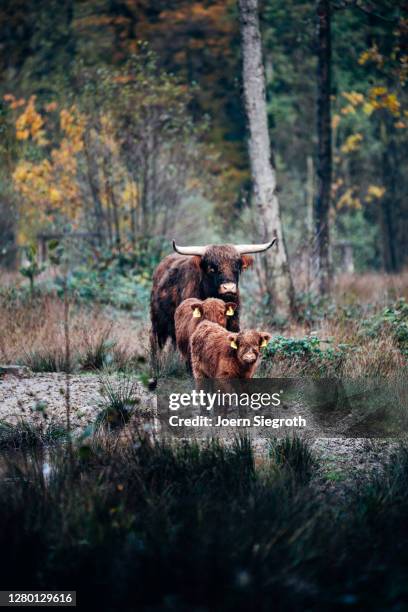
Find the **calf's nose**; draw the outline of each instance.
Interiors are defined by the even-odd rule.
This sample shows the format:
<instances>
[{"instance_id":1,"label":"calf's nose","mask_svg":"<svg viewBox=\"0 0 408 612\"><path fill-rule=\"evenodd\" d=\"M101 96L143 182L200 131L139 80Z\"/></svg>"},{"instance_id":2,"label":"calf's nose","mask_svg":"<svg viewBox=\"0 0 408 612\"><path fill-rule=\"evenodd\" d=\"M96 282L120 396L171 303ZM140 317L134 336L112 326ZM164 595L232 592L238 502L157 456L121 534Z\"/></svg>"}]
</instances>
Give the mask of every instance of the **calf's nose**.
<instances>
[{"instance_id":1,"label":"calf's nose","mask_svg":"<svg viewBox=\"0 0 408 612\"><path fill-rule=\"evenodd\" d=\"M237 292L237 287L235 283L229 282L231 283L224 283L220 285L219 292L221 294L225 294L229 293L234 294Z\"/></svg>"},{"instance_id":2,"label":"calf's nose","mask_svg":"<svg viewBox=\"0 0 408 612\"><path fill-rule=\"evenodd\" d=\"M256 355L252 352L247 352L249 353L245 353L243 357L243 360L249 363L251 363L255 361L256 359Z\"/></svg>"}]
</instances>

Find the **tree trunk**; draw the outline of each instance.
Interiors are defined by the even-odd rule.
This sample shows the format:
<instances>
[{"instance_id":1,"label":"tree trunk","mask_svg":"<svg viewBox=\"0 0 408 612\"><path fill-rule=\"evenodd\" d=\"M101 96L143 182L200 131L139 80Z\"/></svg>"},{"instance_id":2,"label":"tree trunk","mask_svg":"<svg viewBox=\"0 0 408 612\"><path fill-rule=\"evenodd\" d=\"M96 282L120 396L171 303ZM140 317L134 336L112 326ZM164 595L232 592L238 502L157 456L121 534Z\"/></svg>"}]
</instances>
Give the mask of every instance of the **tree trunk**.
<instances>
[{"instance_id":1,"label":"tree trunk","mask_svg":"<svg viewBox=\"0 0 408 612\"><path fill-rule=\"evenodd\" d=\"M317 126L318 146L317 169L317 190L315 210L316 236L318 261L319 289L321 294L330 293L331 280L330 225L329 227L332 172L331 121L331 23L330 0L317 0L317 52L318 56L317 79L318 88L317 99Z\"/></svg>"},{"instance_id":2,"label":"tree trunk","mask_svg":"<svg viewBox=\"0 0 408 612\"><path fill-rule=\"evenodd\" d=\"M396 159L395 142L393 136L393 129L391 121L386 125L382 122L380 128L381 139L383 147L382 163L383 183L386 190L384 195L380 201L380 221L383 262L384 270L389 273L395 273L398 269L398 264L395 221L398 205L398 196L396 187L398 184L398 178L396 175L396 171L398 163Z\"/></svg>"},{"instance_id":3,"label":"tree trunk","mask_svg":"<svg viewBox=\"0 0 408 612\"><path fill-rule=\"evenodd\" d=\"M258 10L258 0L239 0L243 64L243 79L245 102L249 131L249 153L251 168L254 201L256 208L256 222L261 242L270 240L275 236L278 240L278 246L263 255L266 271L265 277L266 289L274 314L287 319L293 313L294 303L293 287L282 230L279 203L276 191L276 173L272 163L272 154L268 128L265 92L265 81Z\"/></svg>"}]
</instances>

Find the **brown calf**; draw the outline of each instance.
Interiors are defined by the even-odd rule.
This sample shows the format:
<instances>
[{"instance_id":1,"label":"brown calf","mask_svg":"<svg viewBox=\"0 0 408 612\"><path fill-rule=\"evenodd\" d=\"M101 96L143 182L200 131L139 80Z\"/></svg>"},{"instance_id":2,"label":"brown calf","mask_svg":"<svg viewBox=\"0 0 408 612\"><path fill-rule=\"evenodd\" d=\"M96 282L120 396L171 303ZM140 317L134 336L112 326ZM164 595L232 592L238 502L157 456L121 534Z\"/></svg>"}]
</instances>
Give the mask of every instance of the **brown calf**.
<instances>
[{"instance_id":1,"label":"brown calf","mask_svg":"<svg viewBox=\"0 0 408 612\"><path fill-rule=\"evenodd\" d=\"M175 329L177 346L183 358L190 364L190 339L199 324L205 321L216 323L224 328L227 326L228 317L234 316L236 304L232 302L224 302L223 300L215 298L209 298L205 300L201 300L194 298L190 298L183 301L177 308L175 312Z\"/></svg>"},{"instance_id":2,"label":"brown calf","mask_svg":"<svg viewBox=\"0 0 408 612\"><path fill-rule=\"evenodd\" d=\"M269 333L250 330L234 333L229 332L215 323L204 321L196 330L192 336L190 343L193 374L195 379L210 378L227 379L248 379L253 377L260 360L261 348L266 346L271 336Z\"/></svg>"}]
</instances>

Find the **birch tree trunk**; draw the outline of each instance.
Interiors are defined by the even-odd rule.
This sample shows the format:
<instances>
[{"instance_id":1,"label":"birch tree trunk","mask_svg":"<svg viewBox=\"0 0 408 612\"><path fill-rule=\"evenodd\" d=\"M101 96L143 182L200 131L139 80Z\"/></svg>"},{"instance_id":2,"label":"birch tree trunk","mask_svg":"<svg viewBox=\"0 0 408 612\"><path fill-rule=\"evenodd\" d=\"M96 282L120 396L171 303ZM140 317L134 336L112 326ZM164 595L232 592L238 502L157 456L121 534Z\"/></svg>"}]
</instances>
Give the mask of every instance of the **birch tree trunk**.
<instances>
[{"instance_id":1,"label":"birch tree trunk","mask_svg":"<svg viewBox=\"0 0 408 612\"><path fill-rule=\"evenodd\" d=\"M332 166L331 120L331 23L330 0L317 0L317 52L318 56L317 79L318 86L317 103L317 125L318 147L317 170L317 190L315 210L316 235L318 262L319 288L321 294L330 293L331 281L330 224L330 210Z\"/></svg>"},{"instance_id":2,"label":"birch tree trunk","mask_svg":"<svg viewBox=\"0 0 408 612\"><path fill-rule=\"evenodd\" d=\"M256 222L260 241L263 242L276 237L279 244L262 256L266 268L265 281L267 291L274 314L280 317L289 318L293 311L293 287L282 230L279 203L276 191L276 173L272 163L272 154L268 128L265 91L265 81L258 10L258 0L238 0L240 13L243 66L243 79L245 103L249 132L249 152L253 189L253 199L256 209Z\"/></svg>"}]
</instances>

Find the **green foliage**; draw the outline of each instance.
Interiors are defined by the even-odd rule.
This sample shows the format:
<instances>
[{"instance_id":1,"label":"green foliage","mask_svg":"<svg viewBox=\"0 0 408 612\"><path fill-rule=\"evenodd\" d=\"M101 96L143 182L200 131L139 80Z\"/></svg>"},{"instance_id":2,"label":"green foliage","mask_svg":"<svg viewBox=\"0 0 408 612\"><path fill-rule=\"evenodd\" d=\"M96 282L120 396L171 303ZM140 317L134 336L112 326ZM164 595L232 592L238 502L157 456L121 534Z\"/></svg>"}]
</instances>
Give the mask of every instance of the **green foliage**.
<instances>
[{"instance_id":1,"label":"green foliage","mask_svg":"<svg viewBox=\"0 0 408 612\"><path fill-rule=\"evenodd\" d=\"M288 338L280 335L276 335L270 340L265 350L264 355L273 357L278 354L288 358L299 358L308 357L312 355L321 353L320 344L320 339L314 335L307 336L303 338Z\"/></svg>"},{"instance_id":2,"label":"green foliage","mask_svg":"<svg viewBox=\"0 0 408 612\"><path fill-rule=\"evenodd\" d=\"M28 366L33 372L62 372L66 371L66 360L64 347L60 346L52 346L48 347L44 347L34 350L30 349L26 350L22 358L17 361L22 365Z\"/></svg>"},{"instance_id":3,"label":"green foliage","mask_svg":"<svg viewBox=\"0 0 408 612\"><path fill-rule=\"evenodd\" d=\"M288 440L272 442L271 456L257 469L251 442L245 437L226 445L219 441L170 443L135 434L128 444L118 443L119 437L109 436L75 448L71 458L63 447L51 449L47 457L48 475L44 477L44 455L38 452L3 458L0 485L0 547L14 552L2 566L2 580L11 585L14 580L39 588L68 588L73 581L84 605L107 609L126 609L130 603L139 610L164 609L190 610L194 609L241 610L278 608L296 610L330 608L356 607L360 609L383 610L404 604L406 590L408 485L408 451L402 447L371 479L347 488L347 495L330 495L310 480L310 469L315 460L305 442ZM333 471L329 478L338 481Z\"/></svg>"},{"instance_id":4,"label":"green foliage","mask_svg":"<svg viewBox=\"0 0 408 612\"><path fill-rule=\"evenodd\" d=\"M298 292L296 299L297 316L300 321L312 325L322 321L334 314L336 308L332 301L328 297L319 295L312 292Z\"/></svg>"},{"instance_id":5,"label":"green foliage","mask_svg":"<svg viewBox=\"0 0 408 612\"><path fill-rule=\"evenodd\" d=\"M265 350L265 354L272 357L279 355L290 359L309 358L315 357L319 358L328 357L332 359L339 355L343 355L343 351L346 349L346 345L338 345L337 349L331 347L324 349L320 348L323 341L313 334L301 338L296 338L286 337L279 335L273 337L268 344ZM325 340L324 343L329 343L329 340Z\"/></svg>"},{"instance_id":6,"label":"green foliage","mask_svg":"<svg viewBox=\"0 0 408 612\"><path fill-rule=\"evenodd\" d=\"M86 342L86 346L83 354L80 356L79 361L81 369L87 371L100 370L109 365L114 361L114 351L116 347L116 342L110 338L110 328L102 331L94 342Z\"/></svg>"},{"instance_id":7,"label":"green foliage","mask_svg":"<svg viewBox=\"0 0 408 612\"><path fill-rule=\"evenodd\" d=\"M104 404L101 411L98 416L96 422L96 427L105 426L113 428L126 424L134 413L136 408L140 403L140 392L138 382L135 378L134 373L124 372L118 375L117 379L112 379L112 376L108 376L102 375L100 379L101 385L101 394L104 399Z\"/></svg>"},{"instance_id":8,"label":"green foliage","mask_svg":"<svg viewBox=\"0 0 408 612\"><path fill-rule=\"evenodd\" d=\"M402 354L408 357L408 304L404 298L399 298L394 305L386 308L379 313L363 321L363 333L371 338L390 333L395 340Z\"/></svg>"},{"instance_id":9,"label":"green foliage","mask_svg":"<svg viewBox=\"0 0 408 612\"><path fill-rule=\"evenodd\" d=\"M76 270L69 276L68 283L68 289L77 297L86 301L95 303L110 304L118 308L126 310L132 310L138 318L144 318L150 293L148 281L144 276L136 275L131 275L127 276L123 275L118 276L110 271L104 274L94 271L89 272L86 268Z\"/></svg>"},{"instance_id":10,"label":"green foliage","mask_svg":"<svg viewBox=\"0 0 408 612\"><path fill-rule=\"evenodd\" d=\"M316 459L308 446L298 437L287 437L283 439L274 439L269 442L269 455L280 470L288 471L298 483L304 483L308 482L312 475L314 467L316 469Z\"/></svg>"},{"instance_id":11,"label":"green foliage","mask_svg":"<svg viewBox=\"0 0 408 612\"><path fill-rule=\"evenodd\" d=\"M45 268L45 265L40 265L38 262L37 252L36 247L32 245L25 248L24 253L25 251L26 261L23 266L20 267L20 273L25 277L29 279L30 285L30 289L32 295L34 292L34 284L35 278L43 272Z\"/></svg>"},{"instance_id":12,"label":"green foliage","mask_svg":"<svg viewBox=\"0 0 408 612\"><path fill-rule=\"evenodd\" d=\"M373 223L366 211L362 209L345 211L338 215L333 234L333 238L336 242L345 239L350 242L353 249L353 261L357 273L367 270L381 267L381 250L379 249L380 233L378 226ZM333 264L337 269L340 263L339 258L339 254L335 251L333 255Z\"/></svg>"},{"instance_id":13,"label":"green foliage","mask_svg":"<svg viewBox=\"0 0 408 612\"><path fill-rule=\"evenodd\" d=\"M67 289L77 299L90 303L109 304L120 309L132 311L136 317L143 318L146 312L150 294L151 278L151 271L157 260L155 256L148 256L143 253L134 255L110 252L97 259L95 263L76 265L69 273L67 279ZM64 286L64 278L57 277L56 282L60 294L62 294Z\"/></svg>"},{"instance_id":14,"label":"green foliage","mask_svg":"<svg viewBox=\"0 0 408 612\"><path fill-rule=\"evenodd\" d=\"M322 348L322 343L327 344L331 344L331 340L321 340L316 334L311 334L302 338L297 338L287 337L280 335L273 336L264 351L264 357L265 361L269 359L271 366L275 359L288 362L288 364L297 365L310 370L310 372L317 372L321 374L327 374L330 372L335 372L341 365L351 347L345 344L340 344L336 346L329 346L326 348Z\"/></svg>"},{"instance_id":15,"label":"green foliage","mask_svg":"<svg viewBox=\"0 0 408 612\"><path fill-rule=\"evenodd\" d=\"M17 424L11 424L2 420L0 422L0 450L7 450L41 448L64 441L67 437L67 432L65 427L61 424L54 421L44 421L38 425L33 425L25 419L21 419ZM46 412L42 414L45 416Z\"/></svg>"},{"instance_id":16,"label":"green foliage","mask_svg":"<svg viewBox=\"0 0 408 612\"><path fill-rule=\"evenodd\" d=\"M407 210L403 195L406 190L406 158L404 148L407 128L403 110L406 105L406 55L405 46L407 9L399 2L388 2L373 2L366 12L357 2L332 12L332 72L333 158L332 223L333 241L345 240L352 243L356 271L382 267L383 260L387 268L388 242L393 244L395 266L403 267L407 250L405 244ZM310 248L310 217L305 203L316 193L315 179L309 175L306 159L311 163L316 159L314 126L316 119L315 101L316 93L316 4L306 0L292 0L284 1L267 0L262 4L264 57L266 68L268 115L280 178L282 213L289 252L294 261L304 248ZM372 90L376 85L386 87L383 102L370 114L371 107L363 102L371 102ZM362 137L361 145L343 155L342 148L347 138ZM386 188L382 197L368 197L371 185ZM361 104L350 105L345 96L351 92L361 97ZM400 103L400 111L393 116L384 101L390 106L394 96L394 110ZM371 53L369 62L360 60L370 47L377 53ZM340 264L335 248L332 258L336 267ZM386 220L391 218L388 232ZM304 79L305 73L313 77Z\"/></svg>"}]
</instances>

